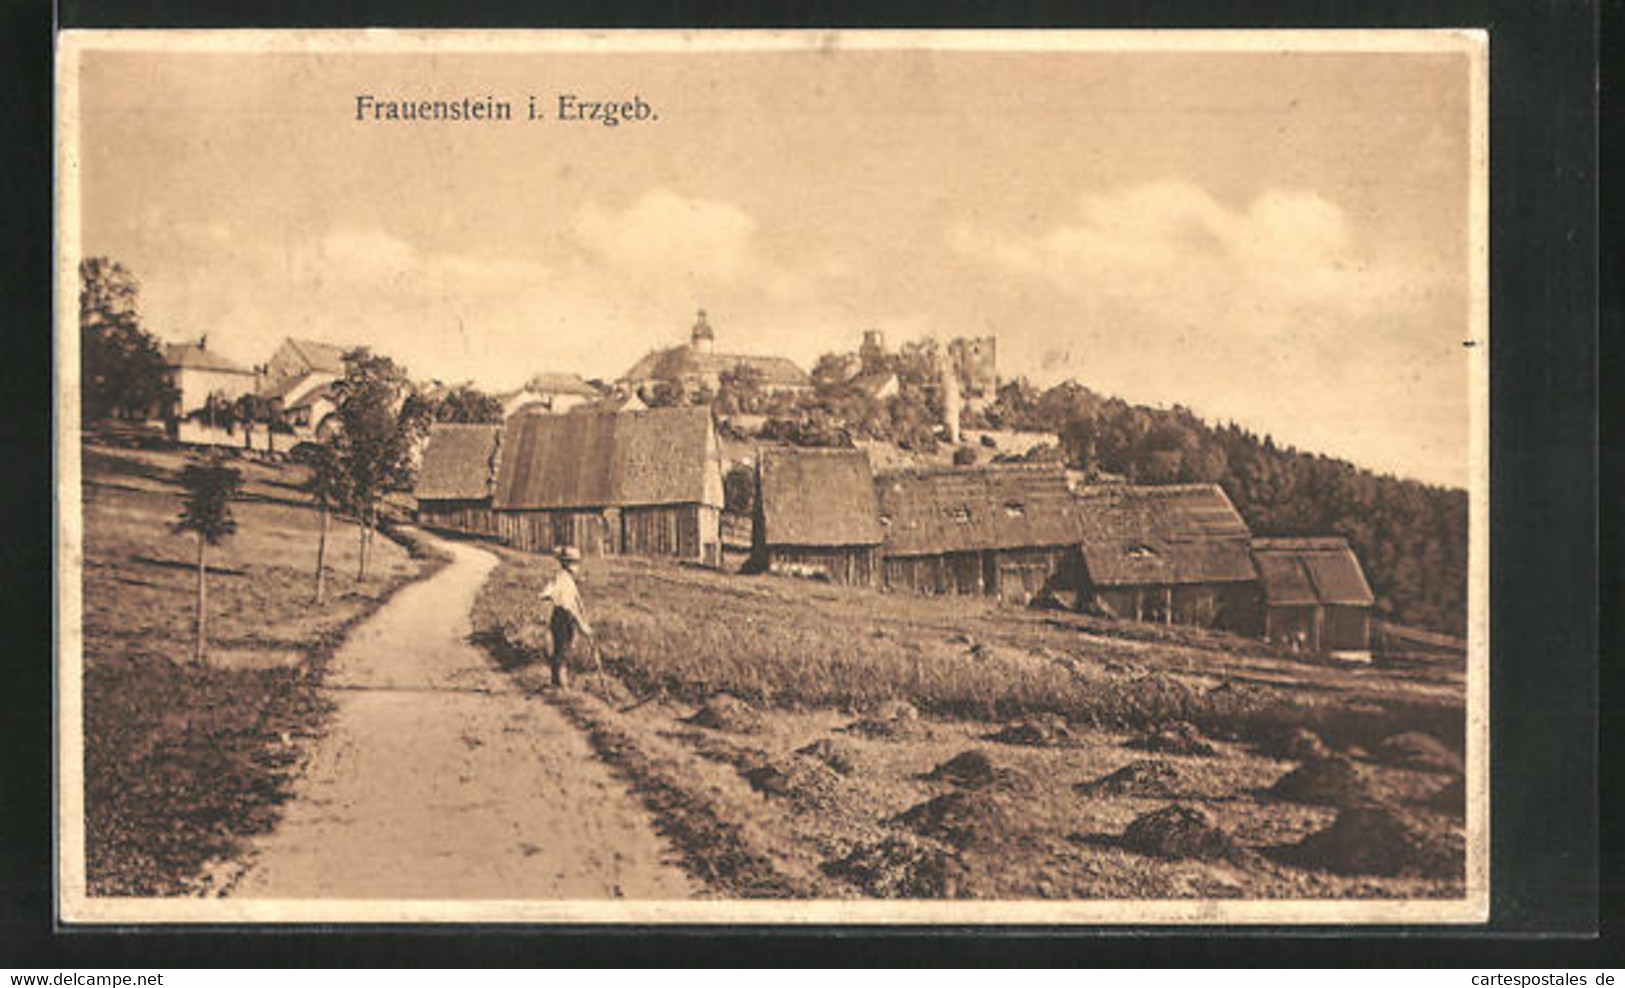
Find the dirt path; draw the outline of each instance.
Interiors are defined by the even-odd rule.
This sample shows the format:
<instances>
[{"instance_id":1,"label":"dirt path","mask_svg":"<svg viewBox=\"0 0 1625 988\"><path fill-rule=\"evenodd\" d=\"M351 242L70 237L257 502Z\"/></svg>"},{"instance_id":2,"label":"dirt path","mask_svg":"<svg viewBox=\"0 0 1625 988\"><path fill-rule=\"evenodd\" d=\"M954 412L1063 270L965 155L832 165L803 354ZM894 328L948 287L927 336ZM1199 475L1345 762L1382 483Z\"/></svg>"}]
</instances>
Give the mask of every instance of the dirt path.
<instances>
[{"instance_id":1,"label":"dirt path","mask_svg":"<svg viewBox=\"0 0 1625 988\"><path fill-rule=\"evenodd\" d=\"M277 829L257 844L248 870L230 894L240 897L276 898L530 899L687 898L697 889L653 830L650 817L553 706L519 694L468 638L471 601L496 561L490 553L462 544L439 542L455 561L431 578L408 588L353 632L336 656L327 682L338 708Z\"/></svg>"}]
</instances>

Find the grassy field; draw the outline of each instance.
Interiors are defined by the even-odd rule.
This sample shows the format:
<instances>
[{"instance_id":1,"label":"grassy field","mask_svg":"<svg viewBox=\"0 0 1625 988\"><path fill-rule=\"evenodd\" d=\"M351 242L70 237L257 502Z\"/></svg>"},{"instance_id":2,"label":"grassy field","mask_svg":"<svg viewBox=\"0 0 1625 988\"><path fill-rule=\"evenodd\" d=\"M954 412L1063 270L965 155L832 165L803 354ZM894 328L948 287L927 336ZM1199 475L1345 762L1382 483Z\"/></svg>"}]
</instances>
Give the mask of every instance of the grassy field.
<instances>
[{"instance_id":1,"label":"grassy field","mask_svg":"<svg viewBox=\"0 0 1625 988\"><path fill-rule=\"evenodd\" d=\"M1459 795L1464 693L1459 670L1356 668L1304 662L1231 637L1009 608L974 598L929 599L771 577L745 577L632 559L588 559L582 583L610 677L565 695L544 691L537 592L554 569L550 561L507 551L475 605L475 624L500 662L586 729L600 752L634 780L695 873L718 895L1074 898L1165 897L1448 897L1461 895L1463 864ZM1274 787L1301 763L1314 763L1315 784Z\"/></svg>"},{"instance_id":2,"label":"grassy field","mask_svg":"<svg viewBox=\"0 0 1625 988\"><path fill-rule=\"evenodd\" d=\"M357 529L335 519L329 534L327 604L312 604L319 516L299 491L300 473L291 466L238 461L246 480L242 499L233 505L239 531L210 554L209 596L210 662L202 669L191 664L196 542L169 529L181 505L177 477L187 458L181 451L124 449L88 443L83 447L83 592L86 839L88 890L95 895L169 895L199 891L203 865L231 853L243 837L268 829L328 705L316 690L327 655L349 628L429 564L384 537L374 540L372 573L365 583L356 582Z\"/></svg>"}]
</instances>

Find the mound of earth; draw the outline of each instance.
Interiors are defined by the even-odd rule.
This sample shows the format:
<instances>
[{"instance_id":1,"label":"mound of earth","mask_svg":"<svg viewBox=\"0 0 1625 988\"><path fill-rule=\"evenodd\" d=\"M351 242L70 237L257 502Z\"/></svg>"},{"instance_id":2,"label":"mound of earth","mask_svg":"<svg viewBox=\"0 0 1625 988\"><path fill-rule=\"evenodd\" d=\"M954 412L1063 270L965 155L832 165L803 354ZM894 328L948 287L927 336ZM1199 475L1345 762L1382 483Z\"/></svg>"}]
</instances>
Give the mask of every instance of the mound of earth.
<instances>
[{"instance_id":1,"label":"mound of earth","mask_svg":"<svg viewBox=\"0 0 1625 988\"><path fill-rule=\"evenodd\" d=\"M895 817L889 822L906 826L922 835L937 838L959 847L998 845L1009 837L1015 821L1005 801L995 794L985 790L955 790L914 806Z\"/></svg>"},{"instance_id":2,"label":"mound of earth","mask_svg":"<svg viewBox=\"0 0 1625 988\"><path fill-rule=\"evenodd\" d=\"M1143 815L1130 822L1120 840L1122 846L1145 855L1171 859L1190 858L1212 860L1232 857L1237 854L1237 848L1230 836L1215 825L1203 810L1178 804L1171 804L1163 808Z\"/></svg>"},{"instance_id":3,"label":"mound of earth","mask_svg":"<svg viewBox=\"0 0 1625 988\"><path fill-rule=\"evenodd\" d=\"M1069 745L1075 743L1075 738L1066 720L1056 714L1031 718L1007 725L998 731L984 736L985 739L1007 744L1036 747L1049 747Z\"/></svg>"},{"instance_id":4,"label":"mound of earth","mask_svg":"<svg viewBox=\"0 0 1625 988\"><path fill-rule=\"evenodd\" d=\"M868 737L889 739L924 738L932 736L930 730L921 720L916 708L904 701L889 701L882 704L870 715L847 726L845 730Z\"/></svg>"},{"instance_id":5,"label":"mound of earth","mask_svg":"<svg viewBox=\"0 0 1625 988\"><path fill-rule=\"evenodd\" d=\"M1290 849L1287 857L1301 866L1347 875L1408 876L1442 879L1460 879L1465 873L1465 844L1458 833L1430 831L1425 825L1390 806L1369 806L1344 809L1330 828L1309 835Z\"/></svg>"},{"instance_id":6,"label":"mound of earth","mask_svg":"<svg viewBox=\"0 0 1625 988\"><path fill-rule=\"evenodd\" d=\"M1376 800L1368 779L1358 766L1345 757L1316 758L1305 762L1282 777L1269 789L1270 794L1279 799L1300 803L1344 808L1367 805Z\"/></svg>"},{"instance_id":7,"label":"mound of earth","mask_svg":"<svg viewBox=\"0 0 1625 988\"><path fill-rule=\"evenodd\" d=\"M905 898L938 899L962 897L972 894L963 862L955 854L936 847L926 846L909 834L888 836L882 841L861 845L844 857L823 863L821 870L827 875L854 883L871 896L892 899Z\"/></svg>"},{"instance_id":8,"label":"mound of earth","mask_svg":"<svg viewBox=\"0 0 1625 988\"><path fill-rule=\"evenodd\" d=\"M1333 757L1334 753L1316 733L1303 727L1293 727L1279 731L1268 738L1259 748L1261 753L1276 759L1302 762Z\"/></svg>"},{"instance_id":9,"label":"mound of earth","mask_svg":"<svg viewBox=\"0 0 1625 988\"><path fill-rule=\"evenodd\" d=\"M946 781L967 789L999 788L1017 790L1031 789L1031 782L1024 774L1011 767L999 765L984 751L977 749L969 749L936 766L922 777L935 781Z\"/></svg>"},{"instance_id":10,"label":"mound of earth","mask_svg":"<svg viewBox=\"0 0 1625 988\"><path fill-rule=\"evenodd\" d=\"M1377 744L1371 755L1375 760L1400 767L1439 772L1462 772L1462 758L1434 737L1423 732L1405 732L1385 738Z\"/></svg>"},{"instance_id":11,"label":"mound of earth","mask_svg":"<svg viewBox=\"0 0 1625 988\"><path fill-rule=\"evenodd\" d=\"M856 749L852 746L836 739L822 738L795 750L796 754L816 759L842 775L849 775L855 770L858 760Z\"/></svg>"},{"instance_id":12,"label":"mound of earth","mask_svg":"<svg viewBox=\"0 0 1625 988\"><path fill-rule=\"evenodd\" d=\"M1426 804L1429 808L1459 817L1465 816L1465 792L1464 781L1460 776L1448 782L1426 800Z\"/></svg>"},{"instance_id":13,"label":"mound of earth","mask_svg":"<svg viewBox=\"0 0 1625 988\"><path fill-rule=\"evenodd\" d=\"M748 704L729 694L717 693L708 698L703 707L685 722L698 726L733 733L752 734L761 732L766 728L761 715Z\"/></svg>"},{"instance_id":14,"label":"mound of earth","mask_svg":"<svg viewBox=\"0 0 1625 988\"><path fill-rule=\"evenodd\" d=\"M756 766L742 773L746 781L757 791L789 799L797 808L816 809L828 807L834 803L838 795L841 782L840 776L831 768L821 762L802 759L786 759Z\"/></svg>"},{"instance_id":15,"label":"mound of earth","mask_svg":"<svg viewBox=\"0 0 1625 988\"><path fill-rule=\"evenodd\" d=\"M1214 756L1219 754L1213 745L1206 741L1193 725L1184 721L1172 721L1144 734L1130 742L1130 746L1142 750L1157 753L1192 756Z\"/></svg>"},{"instance_id":16,"label":"mound of earth","mask_svg":"<svg viewBox=\"0 0 1625 988\"><path fill-rule=\"evenodd\" d=\"M1183 787L1183 780L1176 766L1160 760L1146 759L1133 762L1109 774L1094 780L1077 784L1074 788L1081 793L1092 795L1113 795L1151 797L1175 797Z\"/></svg>"}]
</instances>

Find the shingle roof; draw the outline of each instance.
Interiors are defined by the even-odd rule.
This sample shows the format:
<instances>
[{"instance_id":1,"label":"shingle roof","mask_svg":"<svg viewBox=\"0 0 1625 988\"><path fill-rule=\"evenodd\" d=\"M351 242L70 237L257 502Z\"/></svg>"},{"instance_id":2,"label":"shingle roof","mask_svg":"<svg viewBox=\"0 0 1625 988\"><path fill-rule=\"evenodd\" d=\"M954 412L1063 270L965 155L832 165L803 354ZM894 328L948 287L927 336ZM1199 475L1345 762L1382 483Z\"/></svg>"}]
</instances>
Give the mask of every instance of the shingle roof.
<instances>
[{"instance_id":1,"label":"shingle roof","mask_svg":"<svg viewBox=\"0 0 1625 988\"><path fill-rule=\"evenodd\" d=\"M776 356L717 354L700 352L685 344L667 349L653 351L640 360L621 378L624 382L639 383L652 380L672 381L695 376L717 376L742 364L755 368L761 374L763 385L782 387L811 387L811 378L790 359Z\"/></svg>"},{"instance_id":2,"label":"shingle roof","mask_svg":"<svg viewBox=\"0 0 1625 988\"><path fill-rule=\"evenodd\" d=\"M879 475L874 479L886 552L899 555L925 555L985 549L1065 545L1077 542L1076 510L1062 470L1056 466L1007 465L900 472Z\"/></svg>"},{"instance_id":3,"label":"shingle roof","mask_svg":"<svg viewBox=\"0 0 1625 988\"><path fill-rule=\"evenodd\" d=\"M164 353L166 366L173 367L250 375L254 373L220 354L206 349L194 343L165 344Z\"/></svg>"},{"instance_id":4,"label":"shingle roof","mask_svg":"<svg viewBox=\"0 0 1625 988\"><path fill-rule=\"evenodd\" d=\"M569 394L592 398L600 397L600 391L576 374L544 372L536 374L527 381L524 386L506 397L513 397L528 391L533 393L550 394Z\"/></svg>"},{"instance_id":5,"label":"shingle roof","mask_svg":"<svg viewBox=\"0 0 1625 988\"><path fill-rule=\"evenodd\" d=\"M1367 583L1357 557L1345 538L1332 536L1305 538L1262 538L1253 540L1253 557L1261 577L1267 603L1276 606L1298 606L1320 604L1355 606L1371 606L1375 597Z\"/></svg>"},{"instance_id":6,"label":"shingle roof","mask_svg":"<svg viewBox=\"0 0 1625 988\"><path fill-rule=\"evenodd\" d=\"M1254 581L1257 575L1248 552L1249 530L1221 488L1211 483L1157 486L1110 485L1086 489L1076 495L1079 517L1079 539L1089 579L1098 586L1150 585Z\"/></svg>"},{"instance_id":7,"label":"shingle roof","mask_svg":"<svg viewBox=\"0 0 1625 988\"><path fill-rule=\"evenodd\" d=\"M719 483L708 483L708 473L720 470L709 409L702 406L621 413L514 417L503 427L500 462L492 506L512 510L697 503L721 507Z\"/></svg>"},{"instance_id":8,"label":"shingle roof","mask_svg":"<svg viewBox=\"0 0 1625 988\"><path fill-rule=\"evenodd\" d=\"M285 341L311 370L342 376L346 373L344 354L355 348L325 342L295 339L290 337Z\"/></svg>"},{"instance_id":9,"label":"shingle roof","mask_svg":"<svg viewBox=\"0 0 1625 988\"><path fill-rule=\"evenodd\" d=\"M432 427L414 493L418 500L478 500L490 497L501 426L496 425L440 423Z\"/></svg>"},{"instance_id":10,"label":"shingle roof","mask_svg":"<svg viewBox=\"0 0 1625 988\"><path fill-rule=\"evenodd\" d=\"M883 541L872 474L867 456L859 450L776 450L763 452L759 470L759 519L764 528L763 541L766 545L821 546L878 545Z\"/></svg>"}]
</instances>

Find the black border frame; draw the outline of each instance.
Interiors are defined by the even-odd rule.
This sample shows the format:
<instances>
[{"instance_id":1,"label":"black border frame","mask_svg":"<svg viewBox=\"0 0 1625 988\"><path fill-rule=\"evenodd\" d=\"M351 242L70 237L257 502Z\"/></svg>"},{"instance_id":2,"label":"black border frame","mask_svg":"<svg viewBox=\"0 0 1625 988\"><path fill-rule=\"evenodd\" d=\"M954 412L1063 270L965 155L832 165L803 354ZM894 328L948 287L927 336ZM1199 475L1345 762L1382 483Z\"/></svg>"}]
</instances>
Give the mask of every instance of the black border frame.
<instances>
[{"instance_id":1,"label":"black border frame","mask_svg":"<svg viewBox=\"0 0 1625 988\"><path fill-rule=\"evenodd\" d=\"M1617 930L1597 939L1602 872L1598 841L1598 700L1618 696L1613 671L1599 694L1600 616L1616 645L1620 628L1598 609L1598 75L1601 14L1618 37L1623 0L1495 0L1276 0L1134 2L859 5L805 0L769 10L742 2L484 3L370 0L218 3L195 7L171 0L63 0L56 14L62 27L1107 27L1482 27L1491 34L1492 786L1492 917L1483 927L1054 928L507 927L59 928L54 925L51 767L52 563L51 375L53 11L7 0L0 125L5 127L6 251L0 283L19 323L8 336L14 359L0 362L0 390L17 405L0 422L0 435L26 495L8 500L0 557L17 575L5 600L13 633L0 640L5 658L3 848L0 852L0 964L20 966L527 966L531 964L704 965L1168 964L1486 966L1494 964L1619 965ZM1609 253L1609 356L1620 358L1619 255ZM1618 540L1605 543L1607 601L1621 601ZM1608 891L1619 890L1618 862L1610 844ZM1617 839L1617 816L1604 833Z\"/></svg>"}]
</instances>

